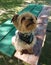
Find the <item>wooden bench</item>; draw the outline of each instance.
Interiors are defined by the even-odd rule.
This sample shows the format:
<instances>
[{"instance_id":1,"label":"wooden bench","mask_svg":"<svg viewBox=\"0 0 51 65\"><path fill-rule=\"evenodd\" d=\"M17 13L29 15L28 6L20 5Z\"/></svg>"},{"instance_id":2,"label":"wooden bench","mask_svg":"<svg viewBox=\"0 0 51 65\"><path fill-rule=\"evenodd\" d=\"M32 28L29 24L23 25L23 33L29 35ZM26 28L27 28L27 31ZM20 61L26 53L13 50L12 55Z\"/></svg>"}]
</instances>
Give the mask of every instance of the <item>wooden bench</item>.
<instances>
[{"instance_id":1,"label":"wooden bench","mask_svg":"<svg viewBox=\"0 0 51 65\"><path fill-rule=\"evenodd\" d=\"M11 22L11 19L8 20L2 24L0 26L0 52L1 52L11 57L15 51L15 49L12 45L11 43L13 42L11 42L12 36L16 35L15 34L15 30L16 30ZM18 12L19 15L23 13L24 12L30 11L31 12L36 14L37 17L38 16L40 11L41 11L42 7L41 5L38 6L34 4L30 4L30 5L26 7L20 12ZM36 9L37 9L37 10L36 11ZM34 12L34 10L35 10L35 11ZM36 12L37 12L38 13L36 13Z\"/></svg>"}]
</instances>

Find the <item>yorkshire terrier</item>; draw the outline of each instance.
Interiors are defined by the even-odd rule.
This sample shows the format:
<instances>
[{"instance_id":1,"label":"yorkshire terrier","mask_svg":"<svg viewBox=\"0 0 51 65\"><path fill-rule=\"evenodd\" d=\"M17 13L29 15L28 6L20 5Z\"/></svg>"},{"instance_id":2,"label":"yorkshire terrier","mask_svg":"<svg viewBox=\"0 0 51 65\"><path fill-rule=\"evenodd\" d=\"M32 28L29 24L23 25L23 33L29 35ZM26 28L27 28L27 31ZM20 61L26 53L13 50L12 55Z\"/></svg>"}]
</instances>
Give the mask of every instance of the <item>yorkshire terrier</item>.
<instances>
[{"instance_id":1,"label":"yorkshire terrier","mask_svg":"<svg viewBox=\"0 0 51 65\"><path fill-rule=\"evenodd\" d=\"M36 18L32 13L28 12L25 12L19 15L17 14L13 16L12 21L16 29L17 29L15 37L16 37L15 40L16 43L14 44L16 44L15 49L22 54L25 53L33 54L31 53L33 53L33 49L32 49L34 45L35 43L36 45L36 41L35 32L34 34L36 27L36 22L37 24L36 19Z\"/></svg>"}]
</instances>

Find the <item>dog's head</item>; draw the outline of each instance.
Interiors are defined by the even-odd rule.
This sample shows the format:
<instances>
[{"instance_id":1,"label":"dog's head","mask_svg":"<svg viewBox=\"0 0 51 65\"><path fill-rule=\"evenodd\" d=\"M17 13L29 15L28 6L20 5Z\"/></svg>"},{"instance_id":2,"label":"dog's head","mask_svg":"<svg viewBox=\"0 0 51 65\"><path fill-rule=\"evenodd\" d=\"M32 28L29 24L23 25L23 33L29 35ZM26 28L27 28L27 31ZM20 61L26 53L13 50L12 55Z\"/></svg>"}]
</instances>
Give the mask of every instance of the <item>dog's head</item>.
<instances>
[{"instance_id":1,"label":"dog's head","mask_svg":"<svg viewBox=\"0 0 51 65\"><path fill-rule=\"evenodd\" d=\"M32 14L28 12L26 13L24 13L20 15L15 15L12 19L12 21L14 25L19 31L23 33L27 33L30 32L36 28L36 17Z\"/></svg>"}]
</instances>

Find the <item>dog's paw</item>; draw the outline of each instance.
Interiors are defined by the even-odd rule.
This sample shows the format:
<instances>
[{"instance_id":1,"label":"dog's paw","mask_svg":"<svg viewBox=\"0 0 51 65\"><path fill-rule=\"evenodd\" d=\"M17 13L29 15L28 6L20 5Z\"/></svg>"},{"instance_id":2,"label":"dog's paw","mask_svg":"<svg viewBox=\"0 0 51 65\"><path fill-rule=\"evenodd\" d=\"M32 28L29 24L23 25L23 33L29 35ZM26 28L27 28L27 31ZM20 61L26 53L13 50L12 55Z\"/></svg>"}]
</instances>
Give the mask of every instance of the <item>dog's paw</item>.
<instances>
[{"instance_id":1,"label":"dog's paw","mask_svg":"<svg viewBox=\"0 0 51 65\"><path fill-rule=\"evenodd\" d=\"M25 49L21 51L21 54L33 54L31 53L26 49Z\"/></svg>"},{"instance_id":2,"label":"dog's paw","mask_svg":"<svg viewBox=\"0 0 51 65\"><path fill-rule=\"evenodd\" d=\"M25 49L21 51L21 54L27 54L28 52L29 51Z\"/></svg>"}]
</instances>

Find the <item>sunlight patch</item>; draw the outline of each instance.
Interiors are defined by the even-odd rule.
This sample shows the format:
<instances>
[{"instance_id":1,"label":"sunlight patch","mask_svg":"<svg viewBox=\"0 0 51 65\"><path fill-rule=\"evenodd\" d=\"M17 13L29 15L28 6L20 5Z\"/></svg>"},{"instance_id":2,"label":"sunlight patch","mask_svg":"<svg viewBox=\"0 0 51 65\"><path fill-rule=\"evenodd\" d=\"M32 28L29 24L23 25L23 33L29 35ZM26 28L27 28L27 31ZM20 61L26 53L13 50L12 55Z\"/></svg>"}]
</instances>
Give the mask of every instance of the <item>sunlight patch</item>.
<instances>
[{"instance_id":1,"label":"sunlight patch","mask_svg":"<svg viewBox=\"0 0 51 65\"><path fill-rule=\"evenodd\" d=\"M1 15L7 11L4 10L0 10L0 15Z\"/></svg>"}]
</instances>

